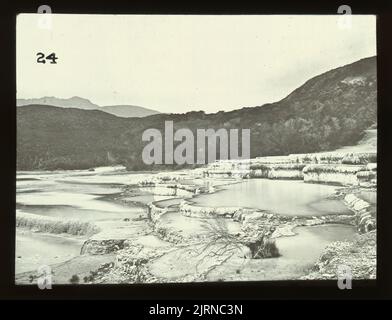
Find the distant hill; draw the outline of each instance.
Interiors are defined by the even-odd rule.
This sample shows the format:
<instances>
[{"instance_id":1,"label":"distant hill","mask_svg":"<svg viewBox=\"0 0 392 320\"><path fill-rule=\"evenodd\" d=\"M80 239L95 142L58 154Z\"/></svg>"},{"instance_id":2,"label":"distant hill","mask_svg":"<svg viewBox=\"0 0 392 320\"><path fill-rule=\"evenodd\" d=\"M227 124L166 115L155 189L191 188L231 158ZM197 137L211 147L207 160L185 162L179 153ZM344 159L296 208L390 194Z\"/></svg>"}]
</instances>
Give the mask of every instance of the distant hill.
<instances>
[{"instance_id":1,"label":"distant hill","mask_svg":"<svg viewBox=\"0 0 392 320\"><path fill-rule=\"evenodd\" d=\"M141 139L143 131L148 128L157 128L163 132L165 119L174 121L175 128L189 128L194 132L199 128L227 129L236 128L249 128L251 132L251 157L273 155L286 155L292 153L302 153L328 151L356 144L364 138L368 128L374 128L377 123L377 90L376 57L371 57L329 71L311 79L280 101L262 106L244 108L228 112L218 112L214 114L206 114L201 111L182 114L157 114L141 118L122 118L97 110L66 109L50 106L39 105L27 106L17 109L17 170L52 169L81 169L110 164L122 164L133 170L153 169L142 162L141 155L145 143Z\"/></svg>"},{"instance_id":2,"label":"distant hill","mask_svg":"<svg viewBox=\"0 0 392 320\"><path fill-rule=\"evenodd\" d=\"M114 106L105 106L98 109L99 110L115 115L119 117L145 117L151 115L158 114L159 112L154 110L138 106L124 105L116 105Z\"/></svg>"},{"instance_id":3,"label":"distant hill","mask_svg":"<svg viewBox=\"0 0 392 320\"><path fill-rule=\"evenodd\" d=\"M143 117L160 113L157 111L146 108L138 106L128 105L100 106L93 103L90 100L75 96L67 99L58 98L54 97L47 97L28 99L17 99L17 106L20 107L30 105L46 105L64 108L75 108L85 110L99 110L115 115L119 117Z\"/></svg>"},{"instance_id":4,"label":"distant hill","mask_svg":"<svg viewBox=\"0 0 392 320\"><path fill-rule=\"evenodd\" d=\"M92 110L100 108L99 106L86 99L79 97L75 96L67 99L58 98L54 97L47 97L28 99L17 99L17 106L36 105L49 105L58 107L69 108L76 108L86 110Z\"/></svg>"}]
</instances>

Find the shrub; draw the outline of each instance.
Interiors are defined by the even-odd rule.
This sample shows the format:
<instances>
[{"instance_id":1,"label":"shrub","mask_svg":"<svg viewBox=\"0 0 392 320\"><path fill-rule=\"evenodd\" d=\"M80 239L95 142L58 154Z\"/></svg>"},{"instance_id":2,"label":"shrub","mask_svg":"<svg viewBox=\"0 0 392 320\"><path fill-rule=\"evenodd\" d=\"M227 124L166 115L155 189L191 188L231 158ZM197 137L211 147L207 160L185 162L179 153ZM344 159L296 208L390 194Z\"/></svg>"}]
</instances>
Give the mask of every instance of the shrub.
<instances>
[{"instance_id":1,"label":"shrub","mask_svg":"<svg viewBox=\"0 0 392 320\"><path fill-rule=\"evenodd\" d=\"M253 259L268 258L276 257L280 256L280 254L275 242L275 240L269 239L265 239L264 237L260 237L262 238L258 239L254 242L248 244L248 248L249 247L251 251L251 255Z\"/></svg>"},{"instance_id":2,"label":"shrub","mask_svg":"<svg viewBox=\"0 0 392 320\"><path fill-rule=\"evenodd\" d=\"M72 284L78 284L79 282L79 276L75 274L70 278L69 282Z\"/></svg>"}]
</instances>

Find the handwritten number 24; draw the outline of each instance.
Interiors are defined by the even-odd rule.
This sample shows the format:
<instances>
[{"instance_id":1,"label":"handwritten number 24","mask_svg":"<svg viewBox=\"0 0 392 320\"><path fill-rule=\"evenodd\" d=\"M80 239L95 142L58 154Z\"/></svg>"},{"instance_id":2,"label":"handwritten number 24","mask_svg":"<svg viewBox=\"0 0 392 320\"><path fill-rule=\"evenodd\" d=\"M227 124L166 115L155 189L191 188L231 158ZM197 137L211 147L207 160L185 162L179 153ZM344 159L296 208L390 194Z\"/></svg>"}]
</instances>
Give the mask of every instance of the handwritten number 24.
<instances>
[{"instance_id":1,"label":"handwritten number 24","mask_svg":"<svg viewBox=\"0 0 392 320\"><path fill-rule=\"evenodd\" d=\"M53 64L57 64L57 61L56 61L58 58L55 53L51 53L51 54L45 57L45 54L41 52L37 53L37 63L41 63L45 64L46 62L46 60L51 61L50 63Z\"/></svg>"}]
</instances>

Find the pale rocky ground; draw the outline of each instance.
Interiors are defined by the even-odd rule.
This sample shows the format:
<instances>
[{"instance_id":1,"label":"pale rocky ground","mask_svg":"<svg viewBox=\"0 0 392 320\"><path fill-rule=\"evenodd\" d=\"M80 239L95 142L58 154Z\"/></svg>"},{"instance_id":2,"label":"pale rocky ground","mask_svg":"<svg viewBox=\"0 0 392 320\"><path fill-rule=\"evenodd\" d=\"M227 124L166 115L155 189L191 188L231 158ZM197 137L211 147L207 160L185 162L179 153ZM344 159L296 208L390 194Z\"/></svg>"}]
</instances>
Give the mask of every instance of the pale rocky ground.
<instances>
[{"instance_id":1,"label":"pale rocky ground","mask_svg":"<svg viewBox=\"0 0 392 320\"><path fill-rule=\"evenodd\" d=\"M226 176L226 170L232 166L225 164L223 174L214 166L206 169L219 174L214 177L205 178L205 169L154 174L134 175L133 185L111 200L123 206L116 208L121 219L101 219L95 222L100 231L87 239L81 247L80 254L66 262L66 256L58 257L59 263L53 262L52 269L55 275L55 283L69 283L71 275L77 275L80 283L114 283L263 280L306 279L328 279L336 277L336 268L339 263L346 263L354 268L354 275L359 278L374 278L376 269L375 250L375 231L366 232L375 226L375 204L361 195L362 190L375 191L375 184L373 180L363 185L355 185L357 170L339 172L340 180L349 184L337 189L336 197L346 202L353 214L315 217L282 217L253 210L230 208L205 208L196 215L192 212L195 208L189 201L186 207L183 201L189 200L195 195L214 192L228 185L242 181L242 176ZM251 259L250 249L246 246L262 234L275 241L281 256L261 259ZM314 236L324 232L326 226L334 227L337 222L339 228L349 228L343 233L352 234L353 226L366 233L357 239L343 238L331 243L315 240ZM291 156L265 159L266 165L278 163L269 179L284 178L303 179L301 171L288 173L280 163L293 161ZM223 251L221 242L210 244L211 228L217 222L233 240ZM368 132L360 152L374 151L374 132ZM35 272L24 272L16 276L16 283L32 283ZM118 184L124 182L126 177L103 176L109 184L114 178ZM65 177L66 182L84 182L85 177ZM359 170L374 173L378 167L366 165ZM89 177L89 182L102 181L102 177L95 177L93 172ZM343 152L355 152L355 148L338 151ZM359 197L344 198L355 194ZM295 165L288 170L297 170ZM219 214L218 218L210 214ZM347 180L344 175L351 175Z\"/></svg>"}]
</instances>

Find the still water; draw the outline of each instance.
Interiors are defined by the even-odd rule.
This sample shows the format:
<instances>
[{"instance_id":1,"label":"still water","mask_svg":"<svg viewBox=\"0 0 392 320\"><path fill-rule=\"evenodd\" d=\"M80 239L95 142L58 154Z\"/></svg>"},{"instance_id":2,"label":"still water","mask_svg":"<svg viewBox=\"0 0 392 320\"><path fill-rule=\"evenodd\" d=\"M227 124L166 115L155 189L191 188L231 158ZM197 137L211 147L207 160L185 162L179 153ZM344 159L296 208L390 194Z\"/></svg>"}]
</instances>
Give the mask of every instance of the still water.
<instances>
[{"instance_id":1,"label":"still water","mask_svg":"<svg viewBox=\"0 0 392 320\"><path fill-rule=\"evenodd\" d=\"M212 207L243 207L264 210L283 215L299 215L312 216L330 214L350 214L350 212L340 200L327 198L335 193L336 187L332 186L315 184L308 184L301 181L292 181L260 179L251 179L241 183L225 186L219 192L198 197L192 200L198 205Z\"/></svg>"}]
</instances>

